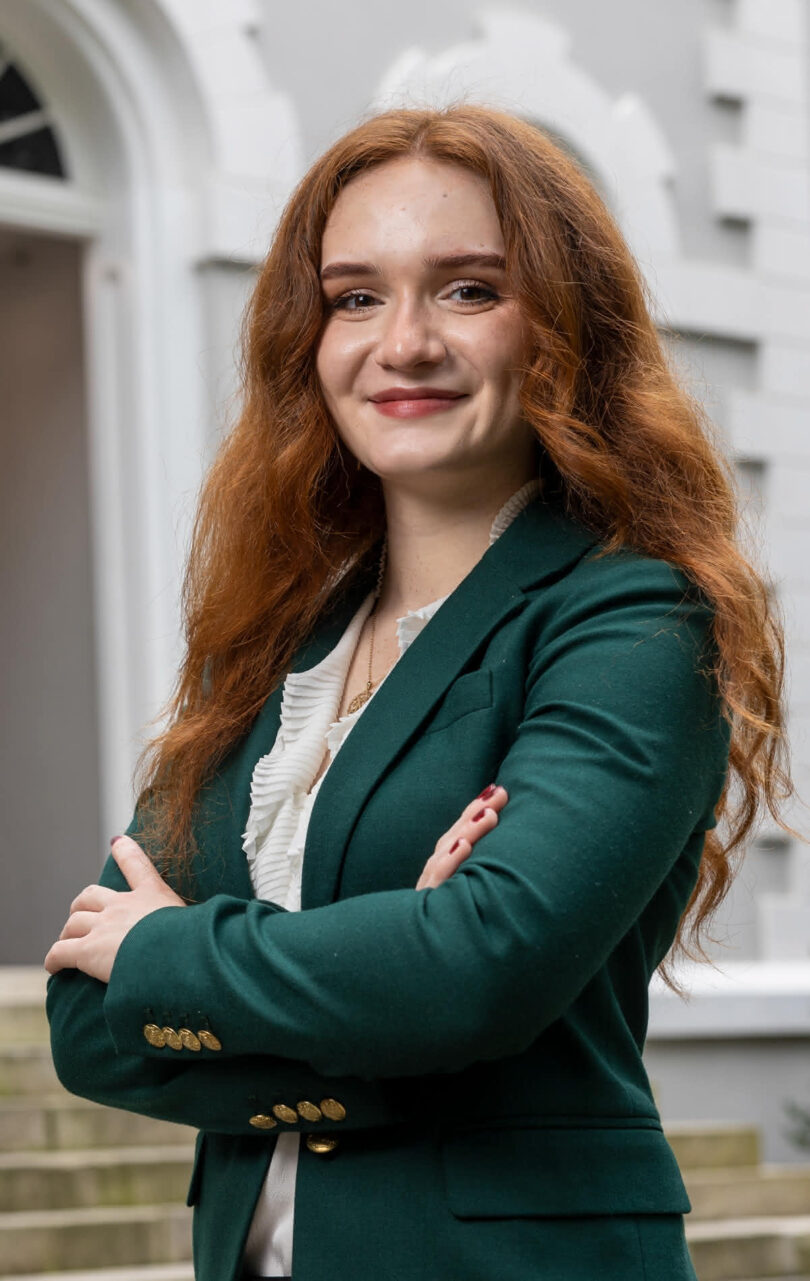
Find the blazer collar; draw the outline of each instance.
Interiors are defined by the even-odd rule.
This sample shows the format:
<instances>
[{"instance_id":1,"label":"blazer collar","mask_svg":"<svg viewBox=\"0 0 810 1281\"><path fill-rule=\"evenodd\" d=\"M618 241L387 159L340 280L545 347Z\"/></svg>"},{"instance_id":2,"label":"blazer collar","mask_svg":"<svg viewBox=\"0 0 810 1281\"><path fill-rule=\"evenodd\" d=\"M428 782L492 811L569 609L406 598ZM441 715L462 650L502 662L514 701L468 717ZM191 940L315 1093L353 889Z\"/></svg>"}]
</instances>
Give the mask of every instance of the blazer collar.
<instances>
[{"instance_id":1,"label":"blazer collar","mask_svg":"<svg viewBox=\"0 0 810 1281\"><path fill-rule=\"evenodd\" d=\"M344 743L321 783L309 820L303 868L302 907L307 909L333 901L337 894L343 858L357 820L370 794L407 746L446 690L479 648L507 618L523 610L529 590L562 575L596 543L596 537L565 515L559 502L539 496L520 512L442 605L393 668ZM315 664L334 644L371 585L365 580L354 587L294 666L299 670Z\"/></svg>"}]
</instances>

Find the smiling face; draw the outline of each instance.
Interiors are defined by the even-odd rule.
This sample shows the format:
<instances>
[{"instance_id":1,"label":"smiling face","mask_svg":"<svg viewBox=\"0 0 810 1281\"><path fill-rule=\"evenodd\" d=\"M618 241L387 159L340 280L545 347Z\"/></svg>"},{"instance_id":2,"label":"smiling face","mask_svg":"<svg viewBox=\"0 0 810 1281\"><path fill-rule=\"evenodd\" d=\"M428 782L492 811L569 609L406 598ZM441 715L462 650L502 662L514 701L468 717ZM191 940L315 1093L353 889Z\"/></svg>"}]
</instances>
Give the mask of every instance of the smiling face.
<instances>
[{"instance_id":1,"label":"smiling face","mask_svg":"<svg viewBox=\"0 0 810 1281\"><path fill-rule=\"evenodd\" d=\"M482 493L507 496L536 473L533 432L521 418L518 392L527 339L525 324L508 289L502 232L488 186L481 177L459 166L413 157L392 160L352 180L339 196L327 222L322 241L321 274L326 316L317 352L317 371L324 397L340 435L352 454L388 486L398 484L446 494L480 485Z\"/></svg>"}]
</instances>

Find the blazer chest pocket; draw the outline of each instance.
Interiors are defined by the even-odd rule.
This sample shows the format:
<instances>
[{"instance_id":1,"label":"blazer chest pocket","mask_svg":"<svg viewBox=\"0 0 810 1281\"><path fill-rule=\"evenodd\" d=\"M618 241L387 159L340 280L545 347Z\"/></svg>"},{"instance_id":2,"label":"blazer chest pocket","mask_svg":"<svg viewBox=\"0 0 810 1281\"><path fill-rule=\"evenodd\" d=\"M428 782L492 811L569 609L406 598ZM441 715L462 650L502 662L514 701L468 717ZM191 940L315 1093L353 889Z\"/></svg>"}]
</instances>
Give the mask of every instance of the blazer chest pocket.
<instances>
[{"instance_id":1,"label":"blazer chest pocket","mask_svg":"<svg viewBox=\"0 0 810 1281\"><path fill-rule=\"evenodd\" d=\"M445 728L471 712L493 706L493 683L491 669L483 668L463 674L451 685L426 729L426 733L430 734Z\"/></svg>"},{"instance_id":2,"label":"blazer chest pocket","mask_svg":"<svg viewBox=\"0 0 810 1281\"><path fill-rule=\"evenodd\" d=\"M442 1160L448 1205L455 1218L474 1219L509 1217L561 1217L603 1215L687 1213L690 1205L673 1152L660 1128L566 1128L532 1127L530 1123L524 1127L489 1127L447 1135L442 1142Z\"/></svg>"}]
</instances>

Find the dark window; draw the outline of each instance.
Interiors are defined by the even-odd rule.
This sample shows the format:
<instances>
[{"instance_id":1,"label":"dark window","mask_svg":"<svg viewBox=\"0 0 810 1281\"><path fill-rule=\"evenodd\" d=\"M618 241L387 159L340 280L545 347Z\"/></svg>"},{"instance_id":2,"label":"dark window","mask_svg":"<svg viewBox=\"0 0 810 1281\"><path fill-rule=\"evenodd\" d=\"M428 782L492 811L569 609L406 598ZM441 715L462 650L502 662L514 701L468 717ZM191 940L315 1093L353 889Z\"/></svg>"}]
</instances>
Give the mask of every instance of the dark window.
<instances>
[{"instance_id":1,"label":"dark window","mask_svg":"<svg viewBox=\"0 0 810 1281\"><path fill-rule=\"evenodd\" d=\"M47 111L28 83L14 64L7 61L0 48L0 167L36 173L61 178L66 176L58 142Z\"/></svg>"}]
</instances>

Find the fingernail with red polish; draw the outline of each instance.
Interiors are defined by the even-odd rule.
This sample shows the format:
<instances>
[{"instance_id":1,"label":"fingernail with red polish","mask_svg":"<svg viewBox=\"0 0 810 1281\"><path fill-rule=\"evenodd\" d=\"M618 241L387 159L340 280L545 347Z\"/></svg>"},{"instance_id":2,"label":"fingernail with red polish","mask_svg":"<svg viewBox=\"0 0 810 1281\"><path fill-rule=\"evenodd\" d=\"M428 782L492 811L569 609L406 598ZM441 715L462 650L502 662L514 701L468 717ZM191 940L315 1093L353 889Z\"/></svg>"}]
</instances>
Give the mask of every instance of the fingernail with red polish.
<instances>
[{"instance_id":1,"label":"fingernail with red polish","mask_svg":"<svg viewBox=\"0 0 810 1281\"><path fill-rule=\"evenodd\" d=\"M113 846L118 840L122 839L121 835L116 835L110 838L110 845Z\"/></svg>"},{"instance_id":2,"label":"fingernail with red polish","mask_svg":"<svg viewBox=\"0 0 810 1281\"><path fill-rule=\"evenodd\" d=\"M478 799L488 799L492 797L497 789L497 784L494 783L489 785L479 794Z\"/></svg>"},{"instance_id":3,"label":"fingernail with red polish","mask_svg":"<svg viewBox=\"0 0 810 1281\"><path fill-rule=\"evenodd\" d=\"M458 847L461 842L457 839L447 853L452 854Z\"/></svg>"},{"instance_id":4,"label":"fingernail with red polish","mask_svg":"<svg viewBox=\"0 0 810 1281\"><path fill-rule=\"evenodd\" d=\"M480 821L484 816L486 812L486 809L482 809L472 816L472 821L475 822Z\"/></svg>"}]
</instances>

